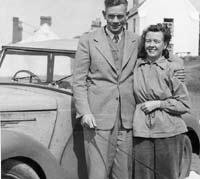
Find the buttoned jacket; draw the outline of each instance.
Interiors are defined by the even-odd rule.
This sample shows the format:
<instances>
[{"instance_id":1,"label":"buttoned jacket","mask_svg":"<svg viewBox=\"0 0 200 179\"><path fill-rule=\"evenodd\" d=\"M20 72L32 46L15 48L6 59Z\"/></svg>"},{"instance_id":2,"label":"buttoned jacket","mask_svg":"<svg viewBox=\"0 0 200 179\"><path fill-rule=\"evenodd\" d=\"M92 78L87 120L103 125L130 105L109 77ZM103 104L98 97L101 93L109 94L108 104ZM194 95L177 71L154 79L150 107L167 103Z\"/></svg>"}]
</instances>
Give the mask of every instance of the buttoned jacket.
<instances>
[{"instance_id":1,"label":"buttoned jacket","mask_svg":"<svg viewBox=\"0 0 200 179\"><path fill-rule=\"evenodd\" d=\"M76 55L74 67L73 72L73 91L76 109L77 111L77 117L81 117L85 114L93 114L95 118L97 124L97 128L102 129L111 129L113 126L117 115L117 111L120 110L123 126L128 129L132 127L133 114L135 109L135 102L133 94L132 81L133 70L137 58L139 41L139 37L131 32L125 30L124 33L125 33L124 50L123 55L121 72L119 74L116 68L110 47L105 33L104 28L100 28L99 30L85 34L81 37L79 43Z\"/></svg>"},{"instance_id":2,"label":"buttoned jacket","mask_svg":"<svg viewBox=\"0 0 200 179\"><path fill-rule=\"evenodd\" d=\"M145 59L138 59L136 66L134 70L134 91L136 102L136 108L134 116L133 127L134 136L140 137L151 138L156 138L171 137L183 133L187 132L187 126L183 120L181 115L187 113L190 109L190 100L188 91L184 83L179 80L174 74L174 70L175 71L181 68L182 64L174 58L169 60L161 56L159 59L151 63ZM144 112L141 108L144 102L149 101L154 101L160 99L161 103L160 107L148 114Z\"/></svg>"}]
</instances>

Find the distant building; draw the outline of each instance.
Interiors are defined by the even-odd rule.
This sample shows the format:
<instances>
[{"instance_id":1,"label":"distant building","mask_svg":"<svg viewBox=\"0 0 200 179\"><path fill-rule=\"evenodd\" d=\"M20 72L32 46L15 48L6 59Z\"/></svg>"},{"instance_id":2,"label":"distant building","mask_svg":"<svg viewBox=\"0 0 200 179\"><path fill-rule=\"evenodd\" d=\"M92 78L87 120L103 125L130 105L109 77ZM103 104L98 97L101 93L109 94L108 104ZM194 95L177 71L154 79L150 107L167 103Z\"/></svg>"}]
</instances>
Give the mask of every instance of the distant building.
<instances>
[{"instance_id":1,"label":"distant building","mask_svg":"<svg viewBox=\"0 0 200 179\"><path fill-rule=\"evenodd\" d=\"M101 19L100 18L96 18L96 19L92 21L91 26L89 30L89 31L83 33L83 34L87 34L88 33L96 30L101 27L102 23L101 24ZM78 39L79 39L81 35L78 35L73 38Z\"/></svg>"},{"instance_id":2,"label":"distant building","mask_svg":"<svg viewBox=\"0 0 200 179\"><path fill-rule=\"evenodd\" d=\"M175 54L180 56L191 55L195 56L198 55L199 45L199 13L192 5L189 0L133 0L133 8L129 10L128 21L128 29L141 35L144 29L151 24L162 23L166 23L171 29L172 35L172 39L169 49Z\"/></svg>"},{"instance_id":3,"label":"distant building","mask_svg":"<svg viewBox=\"0 0 200 179\"><path fill-rule=\"evenodd\" d=\"M50 26L46 23L41 23L43 24L39 27L40 28L36 30L33 35L29 36L28 38L24 39L21 41L20 42L20 43L29 42L35 42L40 41L60 39L60 37L54 32L53 31Z\"/></svg>"},{"instance_id":4,"label":"distant building","mask_svg":"<svg viewBox=\"0 0 200 179\"><path fill-rule=\"evenodd\" d=\"M91 31L93 31L101 27L101 19L100 18L96 18L96 20L93 20L91 26Z\"/></svg>"},{"instance_id":5,"label":"distant building","mask_svg":"<svg viewBox=\"0 0 200 179\"><path fill-rule=\"evenodd\" d=\"M17 43L33 42L57 39L61 39L60 38L51 28L52 22L52 18L49 16L41 16L40 19L40 27L33 32L33 34L24 39L22 37L22 33L23 29L22 26L23 22L19 21L19 18L13 18L13 32L16 32L13 34L15 34L13 39L17 39L16 40L12 42L14 43L19 42Z\"/></svg>"}]
</instances>

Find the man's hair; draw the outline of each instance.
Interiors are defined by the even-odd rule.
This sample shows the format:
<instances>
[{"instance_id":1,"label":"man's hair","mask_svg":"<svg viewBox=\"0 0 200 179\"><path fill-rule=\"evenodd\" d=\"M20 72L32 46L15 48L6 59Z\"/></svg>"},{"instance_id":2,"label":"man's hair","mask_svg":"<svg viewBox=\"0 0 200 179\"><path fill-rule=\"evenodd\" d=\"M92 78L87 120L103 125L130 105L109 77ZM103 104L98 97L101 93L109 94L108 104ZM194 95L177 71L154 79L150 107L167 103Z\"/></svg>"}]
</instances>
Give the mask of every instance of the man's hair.
<instances>
[{"instance_id":1,"label":"man's hair","mask_svg":"<svg viewBox=\"0 0 200 179\"><path fill-rule=\"evenodd\" d=\"M124 4L127 6L128 5L128 1L126 0L105 0L104 3L106 8L119 5Z\"/></svg>"},{"instance_id":2,"label":"man's hair","mask_svg":"<svg viewBox=\"0 0 200 179\"><path fill-rule=\"evenodd\" d=\"M145 51L145 47L144 43L145 45L146 34L149 32L162 32L163 34L163 39L164 43L168 46L171 39L171 35L170 28L165 24L157 23L159 24L151 25L146 29L143 31L141 39L141 50L139 54L139 57L144 58L148 57L147 56L146 49ZM169 58L169 53L168 49L164 49L162 53L162 54L165 58Z\"/></svg>"}]
</instances>

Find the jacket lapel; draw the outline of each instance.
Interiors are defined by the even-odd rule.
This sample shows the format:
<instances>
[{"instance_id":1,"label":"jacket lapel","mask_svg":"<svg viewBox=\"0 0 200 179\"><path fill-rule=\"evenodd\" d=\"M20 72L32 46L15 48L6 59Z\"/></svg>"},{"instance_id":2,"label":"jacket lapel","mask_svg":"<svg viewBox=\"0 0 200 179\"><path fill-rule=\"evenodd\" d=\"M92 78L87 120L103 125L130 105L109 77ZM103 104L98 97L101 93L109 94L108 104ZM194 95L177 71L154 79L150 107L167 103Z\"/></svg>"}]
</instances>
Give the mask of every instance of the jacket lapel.
<instances>
[{"instance_id":1,"label":"jacket lapel","mask_svg":"<svg viewBox=\"0 0 200 179\"><path fill-rule=\"evenodd\" d=\"M122 64L122 71L123 69L126 65L130 59L131 55L133 52L133 51L136 47L135 48L135 43L136 39L135 39L131 36L130 35L126 30L125 33L125 39L124 52Z\"/></svg>"},{"instance_id":2,"label":"jacket lapel","mask_svg":"<svg viewBox=\"0 0 200 179\"><path fill-rule=\"evenodd\" d=\"M105 33L104 28L101 28L101 30L97 32L95 36L94 35L94 40L96 43L96 47L99 51L105 58L110 65L111 65L115 72L117 72L114 61L110 48L107 38Z\"/></svg>"}]
</instances>

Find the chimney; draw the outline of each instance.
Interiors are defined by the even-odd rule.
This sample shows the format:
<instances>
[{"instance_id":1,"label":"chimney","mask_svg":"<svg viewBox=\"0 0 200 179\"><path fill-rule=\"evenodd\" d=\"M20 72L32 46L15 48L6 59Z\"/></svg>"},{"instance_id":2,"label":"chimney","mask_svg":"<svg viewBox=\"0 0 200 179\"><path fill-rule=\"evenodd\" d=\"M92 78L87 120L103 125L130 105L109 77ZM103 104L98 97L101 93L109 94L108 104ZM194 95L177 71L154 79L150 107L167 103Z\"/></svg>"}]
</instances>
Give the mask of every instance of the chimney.
<instances>
[{"instance_id":1,"label":"chimney","mask_svg":"<svg viewBox=\"0 0 200 179\"><path fill-rule=\"evenodd\" d=\"M101 19L100 18L96 18L96 20L93 20L91 26L91 30L96 30L96 29L101 27Z\"/></svg>"},{"instance_id":2,"label":"chimney","mask_svg":"<svg viewBox=\"0 0 200 179\"><path fill-rule=\"evenodd\" d=\"M22 31L23 29L22 24L21 20L20 22L18 17L13 17L13 30L12 39L12 43L15 43L22 40Z\"/></svg>"},{"instance_id":3,"label":"chimney","mask_svg":"<svg viewBox=\"0 0 200 179\"><path fill-rule=\"evenodd\" d=\"M139 4L139 0L133 0L133 7L138 7Z\"/></svg>"},{"instance_id":4,"label":"chimney","mask_svg":"<svg viewBox=\"0 0 200 179\"><path fill-rule=\"evenodd\" d=\"M50 26L51 26L52 22L51 16L41 16L40 19L40 25L42 25L46 23L47 24Z\"/></svg>"}]
</instances>

